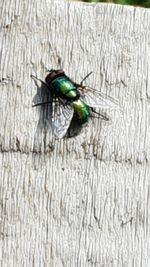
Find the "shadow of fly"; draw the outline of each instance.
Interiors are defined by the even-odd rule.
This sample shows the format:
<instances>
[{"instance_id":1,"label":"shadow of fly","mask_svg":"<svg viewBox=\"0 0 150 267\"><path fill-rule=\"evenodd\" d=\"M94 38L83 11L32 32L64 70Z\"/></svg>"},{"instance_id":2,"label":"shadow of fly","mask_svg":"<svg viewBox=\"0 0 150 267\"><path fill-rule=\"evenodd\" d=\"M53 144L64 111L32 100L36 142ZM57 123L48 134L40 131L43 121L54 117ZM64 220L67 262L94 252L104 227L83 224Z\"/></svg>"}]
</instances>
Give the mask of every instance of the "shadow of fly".
<instances>
[{"instance_id":1,"label":"shadow of fly","mask_svg":"<svg viewBox=\"0 0 150 267\"><path fill-rule=\"evenodd\" d=\"M92 113L96 114L103 120L108 121L109 117L101 112L97 112L94 108L107 109L118 109L118 105L116 101L112 98L92 88L83 85L83 83L93 72L88 73L82 80L80 84L76 83L69 78L62 69L56 70L51 69L45 79L45 82L35 76L31 75L32 78L39 80L42 84L46 86L50 92L52 97L50 101L40 103L36 103L33 107L35 107L51 103L52 105L52 128L54 133L57 138L61 138L65 136L70 126L73 119L75 120L77 124L81 126L87 122Z\"/></svg>"}]
</instances>

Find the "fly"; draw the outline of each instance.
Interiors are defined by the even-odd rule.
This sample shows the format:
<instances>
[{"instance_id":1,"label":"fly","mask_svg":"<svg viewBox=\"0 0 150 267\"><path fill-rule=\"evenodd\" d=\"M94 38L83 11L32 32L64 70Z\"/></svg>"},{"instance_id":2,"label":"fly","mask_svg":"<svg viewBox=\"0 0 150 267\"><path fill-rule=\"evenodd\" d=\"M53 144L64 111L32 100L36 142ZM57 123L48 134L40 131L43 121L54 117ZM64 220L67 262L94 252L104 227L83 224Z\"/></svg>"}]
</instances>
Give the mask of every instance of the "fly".
<instances>
[{"instance_id":1,"label":"fly","mask_svg":"<svg viewBox=\"0 0 150 267\"><path fill-rule=\"evenodd\" d=\"M92 88L83 86L83 82L84 82L86 78L90 76L92 72L85 76L79 85L69 78L62 69L56 70L51 69L46 77L45 82L32 75L30 76L40 81L50 90L52 97L52 101L40 103L35 104L33 107L45 104L54 102L55 97L55 103L54 107L52 111L52 126L55 135L59 138L61 138L65 136L72 120L75 117L78 123L81 125L87 122L90 116L90 111L91 111L99 115L100 118L107 121L110 119L101 113L97 112L94 108L108 109L111 108L115 109L119 107L118 106L115 100L107 96Z\"/></svg>"}]
</instances>

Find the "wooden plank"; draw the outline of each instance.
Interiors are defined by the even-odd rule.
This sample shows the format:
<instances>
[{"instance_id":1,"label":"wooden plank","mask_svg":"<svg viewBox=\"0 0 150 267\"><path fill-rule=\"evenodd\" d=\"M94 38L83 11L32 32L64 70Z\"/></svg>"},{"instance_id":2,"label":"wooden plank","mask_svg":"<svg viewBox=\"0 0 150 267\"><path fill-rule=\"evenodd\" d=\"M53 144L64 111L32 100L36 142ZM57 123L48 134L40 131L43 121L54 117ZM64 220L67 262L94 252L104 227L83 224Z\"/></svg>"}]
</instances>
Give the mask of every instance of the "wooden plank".
<instances>
[{"instance_id":1,"label":"wooden plank","mask_svg":"<svg viewBox=\"0 0 150 267\"><path fill-rule=\"evenodd\" d=\"M18 2L2 1L2 15L0 19L1 31L0 46L1 50L0 77L1 81L0 86L1 106L0 119L1 123L0 140L1 151L0 156L0 200L1 206L0 254L1 266L107 266L141 266L148 267L150 263L149 239L150 229L149 203L150 151L150 122L149 118L150 106L149 72L150 68L150 23L149 10L124 6L101 4L90 4L60 1L22 1ZM33 74L44 80L47 70L53 68L57 69L61 66L69 76L78 83L88 72L94 71L85 83L117 99L121 107L121 111L107 111L111 118L109 122L102 121L98 118L92 118L80 134L73 138L67 139L55 140L51 132L49 123L50 117L48 107L33 109L31 103L48 96L42 90L40 83L35 83L29 76Z\"/></svg>"}]
</instances>

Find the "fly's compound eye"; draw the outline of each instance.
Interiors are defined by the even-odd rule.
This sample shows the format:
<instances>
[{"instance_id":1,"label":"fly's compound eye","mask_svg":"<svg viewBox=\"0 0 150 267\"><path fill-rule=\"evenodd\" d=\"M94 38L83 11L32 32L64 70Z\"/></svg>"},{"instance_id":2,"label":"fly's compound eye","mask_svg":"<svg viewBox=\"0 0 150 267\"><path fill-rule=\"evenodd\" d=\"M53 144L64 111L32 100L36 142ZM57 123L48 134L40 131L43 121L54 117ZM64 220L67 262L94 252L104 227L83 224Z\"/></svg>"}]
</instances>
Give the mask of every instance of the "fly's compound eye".
<instances>
[{"instance_id":1,"label":"fly's compound eye","mask_svg":"<svg viewBox=\"0 0 150 267\"><path fill-rule=\"evenodd\" d=\"M64 71L62 69L58 70L51 69L50 71L49 69L49 73L46 77L45 80L48 84L49 83L54 79L60 75L64 75Z\"/></svg>"}]
</instances>

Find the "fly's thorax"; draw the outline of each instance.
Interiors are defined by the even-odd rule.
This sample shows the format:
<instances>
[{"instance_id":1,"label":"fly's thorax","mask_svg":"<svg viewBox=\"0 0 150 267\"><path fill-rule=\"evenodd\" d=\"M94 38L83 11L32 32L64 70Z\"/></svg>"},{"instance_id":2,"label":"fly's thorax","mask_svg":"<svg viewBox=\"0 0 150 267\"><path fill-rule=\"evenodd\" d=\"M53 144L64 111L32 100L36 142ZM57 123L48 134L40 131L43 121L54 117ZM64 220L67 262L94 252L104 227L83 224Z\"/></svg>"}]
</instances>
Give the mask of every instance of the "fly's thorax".
<instances>
[{"instance_id":1,"label":"fly's thorax","mask_svg":"<svg viewBox=\"0 0 150 267\"><path fill-rule=\"evenodd\" d=\"M80 123L82 124L88 121L90 114L89 107L80 99L77 100L72 102L72 106L74 110L75 116Z\"/></svg>"},{"instance_id":2,"label":"fly's thorax","mask_svg":"<svg viewBox=\"0 0 150 267\"><path fill-rule=\"evenodd\" d=\"M50 85L54 94L59 97L60 96L62 98L69 100L77 99L78 94L77 89L75 84L64 75L59 77L58 77L52 81Z\"/></svg>"}]
</instances>

